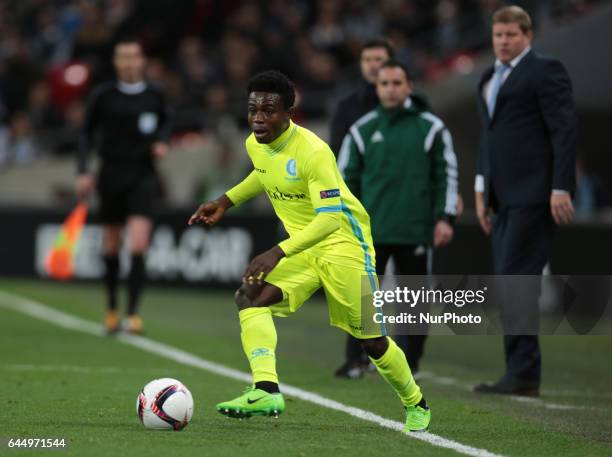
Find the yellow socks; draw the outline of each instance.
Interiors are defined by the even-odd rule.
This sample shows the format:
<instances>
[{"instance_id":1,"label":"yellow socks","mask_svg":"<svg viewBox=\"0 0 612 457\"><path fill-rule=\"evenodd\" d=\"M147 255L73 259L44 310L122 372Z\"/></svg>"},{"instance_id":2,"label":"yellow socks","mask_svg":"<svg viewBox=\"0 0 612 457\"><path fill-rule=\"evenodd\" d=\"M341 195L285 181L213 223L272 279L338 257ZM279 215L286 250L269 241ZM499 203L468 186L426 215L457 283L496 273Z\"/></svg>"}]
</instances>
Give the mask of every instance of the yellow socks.
<instances>
[{"instance_id":1,"label":"yellow socks","mask_svg":"<svg viewBox=\"0 0 612 457\"><path fill-rule=\"evenodd\" d=\"M264 381L278 383L278 377L276 371L276 363L275 352L277 341L277 336L271 311L268 307L255 307L241 310L239 314L241 329L241 338L244 351L249 361L253 377L253 383ZM392 386L405 406L412 406L416 404L423 398L419 387L415 382L403 351L399 348L391 338L387 338L389 343L387 350L380 359L370 359L384 379Z\"/></svg>"},{"instance_id":2,"label":"yellow socks","mask_svg":"<svg viewBox=\"0 0 612 457\"><path fill-rule=\"evenodd\" d=\"M384 379L391 385L398 395L405 406L412 406L418 403L422 398L421 390L415 382L408 364L404 353L396 344L392 339L387 337L389 344L387 351L378 359L370 359Z\"/></svg>"},{"instance_id":3,"label":"yellow socks","mask_svg":"<svg viewBox=\"0 0 612 457\"><path fill-rule=\"evenodd\" d=\"M241 328L241 338L244 351L249 361L253 377L253 383L264 381L268 381L278 383L278 377L276 371L276 365L275 352L277 341L277 336L272 316L271 310L267 307L252 307L240 311L239 316Z\"/></svg>"}]
</instances>

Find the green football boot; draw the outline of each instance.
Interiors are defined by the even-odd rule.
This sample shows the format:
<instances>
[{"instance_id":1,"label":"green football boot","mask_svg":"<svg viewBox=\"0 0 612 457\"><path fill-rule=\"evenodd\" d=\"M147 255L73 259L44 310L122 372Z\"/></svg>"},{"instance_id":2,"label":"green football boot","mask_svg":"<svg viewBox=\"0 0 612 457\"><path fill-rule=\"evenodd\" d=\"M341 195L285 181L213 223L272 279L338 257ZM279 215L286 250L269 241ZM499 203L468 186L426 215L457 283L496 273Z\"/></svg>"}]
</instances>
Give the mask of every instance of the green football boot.
<instances>
[{"instance_id":1,"label":"green football boot","mask_svg":"<svg viewBox=\"0 0 612 457\"><path fill-rule=\"evenodd\" d=\"M253 386L249 386L241 396L229 401L220 403L216 405L218 412L232 418L249 418L252 416L268 416L277 417L284 411L285 407L284 399L282 393L276 393L272 394L260 389L257 389Z\"/></svg>"},{"instance_id":2,"label":"green football boot","mask_svg":"<svg viewBox=\"0 0 612 457\"><path fill-rule=\"evenodd\" d=\"M406 407L406 423L403 431L406 433L413 432L423 432L427 430L430 423L431 417L431 410L428 408L430 407L424 408L415 404L414 406Z\"/></svg>"}]
</instances>

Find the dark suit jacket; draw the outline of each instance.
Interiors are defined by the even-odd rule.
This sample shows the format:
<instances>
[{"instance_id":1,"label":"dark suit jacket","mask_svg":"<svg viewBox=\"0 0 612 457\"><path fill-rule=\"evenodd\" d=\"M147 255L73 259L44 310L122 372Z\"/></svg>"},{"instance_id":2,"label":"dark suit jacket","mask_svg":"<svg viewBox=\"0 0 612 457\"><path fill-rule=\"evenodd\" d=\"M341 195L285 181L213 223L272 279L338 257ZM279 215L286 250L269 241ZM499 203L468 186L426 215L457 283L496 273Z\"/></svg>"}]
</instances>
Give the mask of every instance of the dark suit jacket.
<instances>
[{"instance_id":1,"label":"dark suit jacket","mask_svg":"<svg viewBox=\"0 0 612 457\"><path fill-rule=\"evenodd\" d=\"M331 121L329 146L337 158L340 151L343 140L352 124L364 115L378 106L379 102L374 85L362 82L359 88L348 96L340 101L334 114Z\"/></svg>"},{"instance_id":2,"label":"dark suit jacket","mask_svg":"<svg viewBox=\"0 0 612 457\"><path fill-rule=\"evenodd\" d=\"M484 84L489 81L494 71L493 66L485 72L478 87L479 109L482 127L480 153L476 172L484 176L486 204L496 207L524 207L549 204L552 189L566 190L573 193L575 186L575 160L577 133L577 123L570 79L564 67L558 60L539 56L530 50L511 72L499 91L494 116L490 118L482 93Z\"/></svg>"}]
</instances>

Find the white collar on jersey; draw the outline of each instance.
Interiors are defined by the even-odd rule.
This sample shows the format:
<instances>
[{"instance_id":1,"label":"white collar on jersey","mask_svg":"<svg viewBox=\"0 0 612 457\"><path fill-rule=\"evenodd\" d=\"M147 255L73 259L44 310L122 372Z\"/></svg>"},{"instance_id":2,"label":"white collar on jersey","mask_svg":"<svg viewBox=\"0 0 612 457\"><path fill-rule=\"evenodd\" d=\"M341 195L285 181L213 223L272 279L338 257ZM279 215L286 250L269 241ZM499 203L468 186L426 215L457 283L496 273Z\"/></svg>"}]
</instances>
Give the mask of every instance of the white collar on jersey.
<instances>
[{"instance_id":1,"label":"white collar on jersey","mask_svg":"<svg viewBox=\"0 0 612 457\"><path fill-rule=\"evenodd\" d=\"M134 83L130 83L122 81L118 81L117 86L118 90L127 95L132 95L139 94L145 91L146 87L146 82L142 80Z\"/></svg>"}]
</instances>

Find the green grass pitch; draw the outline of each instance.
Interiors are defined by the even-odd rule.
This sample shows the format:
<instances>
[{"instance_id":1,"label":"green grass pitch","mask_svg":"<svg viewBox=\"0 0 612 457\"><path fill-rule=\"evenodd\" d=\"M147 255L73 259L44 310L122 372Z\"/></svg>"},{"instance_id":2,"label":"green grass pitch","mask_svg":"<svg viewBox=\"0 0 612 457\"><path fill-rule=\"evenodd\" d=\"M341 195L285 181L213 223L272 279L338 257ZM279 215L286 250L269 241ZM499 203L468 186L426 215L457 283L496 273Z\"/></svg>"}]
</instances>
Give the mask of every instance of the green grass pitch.
<instances>
[{"instance_id":1,"label":"green grass pitch","mask_svg":"<svg viewBox=\"0 0 612 457\"><path fill-rule=\"evenodd\" d=\"M101 337L66 329L0 306L0 438L21 437L68 437L69 448L53 452L0 449L0 455L147 456L336 456L433 456L457 454L365 421L288 396L286 413L278 419L257 418L241 421L227 419L215 411L214 404L240 394L245 384L149 353L107 337ZM542 400L530 401L474 395L468 387L481 380L493 380L502 370L501 337L429 337L422 369L425 376L420 382L434 413L430 432L463 444L506 456L612 456L612 337L542 337L544 363ZM393 392L376 373L358 381L335 380L332 373L342 360L344 334L328 325L327 311L322 300L312 299L294 317L276 320L279 339L277 354L281 382L402 422L403 411ZM239 327L231 292L151 287L146 292L142 311L148 337L243 372L249 370L240 345ZM181 432L145 431L135 414L137 392L151 379L168 376L180 379L190 388L196 401L193 422ZM102 322L104 292L99 285L0 279L0 290L25 297L88 320Z\"/></svg>"}]
</instances>

